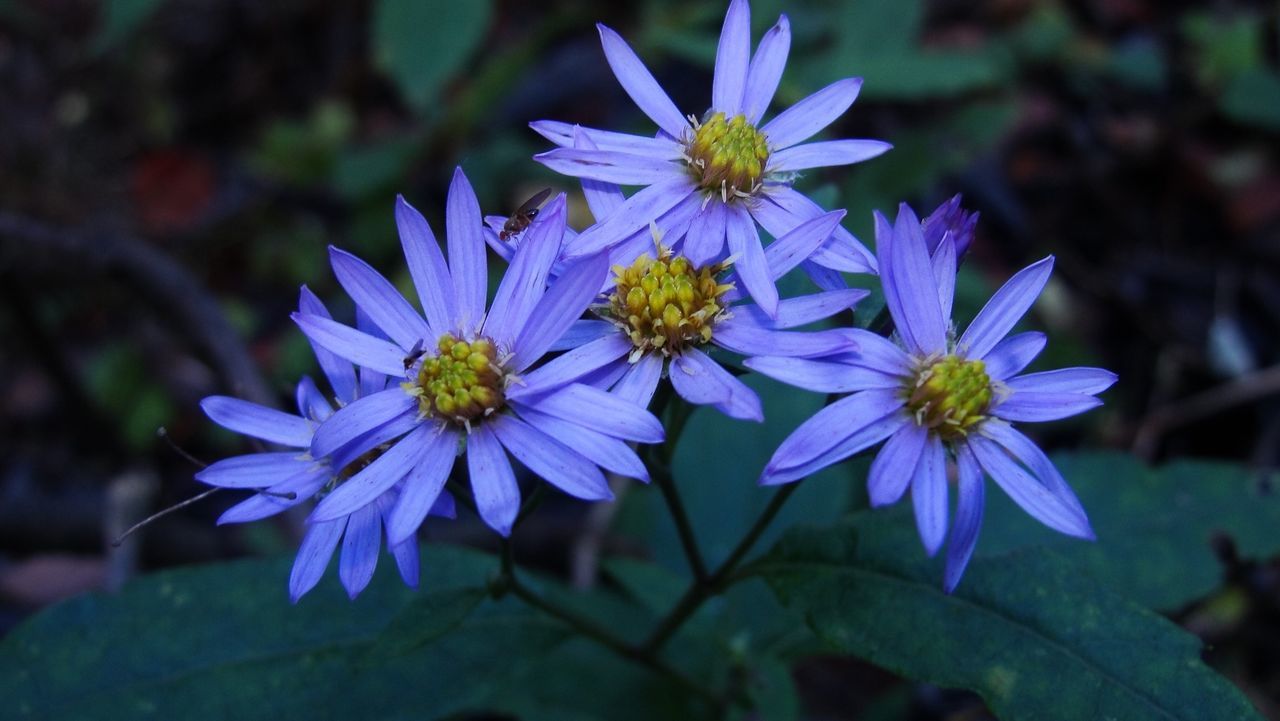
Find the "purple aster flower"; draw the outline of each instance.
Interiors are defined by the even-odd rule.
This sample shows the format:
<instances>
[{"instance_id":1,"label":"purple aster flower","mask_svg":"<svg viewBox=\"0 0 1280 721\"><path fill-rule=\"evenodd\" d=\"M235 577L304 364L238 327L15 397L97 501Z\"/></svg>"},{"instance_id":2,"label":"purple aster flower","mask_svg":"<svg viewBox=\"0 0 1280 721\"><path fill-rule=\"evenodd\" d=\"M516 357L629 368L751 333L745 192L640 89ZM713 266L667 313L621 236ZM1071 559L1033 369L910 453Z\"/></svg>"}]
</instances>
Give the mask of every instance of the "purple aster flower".
<instances>
[{"instance_id":1,"label":"purple aster flower","mask_svg":"<svg viewBox=\"0 0 1280 721\"><path fill-rule=\"evenodd\" d=\"M765 124L760 123L777 87L790 48L790 29L784 14L751 54L749 9L747 0L733 0L728 10L717 51L710 108L701 116L682 114L624 40L610 28L599 25L605 55L617 79L639 108L660 127L654 138L582 128L595 148L574 143L575 125L539 120L530 127L562 147L535 157L558 172L594 181L645 187L619 205L608 218L584 232L567 247L567 257L592 255L629 238L656 219L670 245L697 266L708 266L727 256L737 257L736 272L746 290L769 317L777 313L778 295L765 258L756 223L778 238L799 224L824 213L817 204L791 187L799 171L817 167L846 165L875 157L891 147L882 141L846 139L801 144L838 118L855 100L862 82L857 77L838 81L797 103ZM845 287L838 272L875 272L875 258L839 224L805 263L805 268L824 289Z\"/></svg>"},{"instance_id":2,"label":"purple aster flower","mask_svg":"<svg viewBox=\"0 0 1280 721\"><path fill-rule=\"evenodd\" d=\"M961 206L961 195L957 194L939 206L923 220L923 232L930 255L935 254L944 237L949 234L955 246L955 254L958 262L964 258L973 240L975 228L979 218L979 213L964 210Z\"/></svg>"},{"instance_id":3,"label":"purple aster flower","mask_svg":"<svg viewBox=\"0 0 1280 721\"><path fill-rule=\"evenodd\" d=\"M868 478L869 499L875 508L896 502L910 485L917 526L924 546L931 555L939 550L948 532L948 457L955 459L958 481L958 504L950 535L945 575L947 592L955 588L975 546L984 506L984 474L991 477L1021 508L1050 528L1075 537L1093 539L1087 516L1070 487L1035 443L1012 426L1015 421L1049 421L1071 416L1102 405L1095 396L1114 384L1116 375L1100 368L1074 368L1019 375L1045 345L1045 335L1032 332L1005 337L1037 298L1051 273L1052 256L1021 270L997 292L958 339L950 325L956 266L955 244L944 239L931 259L921 224L913 212L904 205L894 226L876 213L876 236L883 288L896 329L896 343L866 331L856 331L860 352L827 359L751 358L746 366L781 381L816 392L852 393L809 418L780 445L760 478L763 484L791 483L888 438L873 461Z\"/></svg>"},{"instance_id":4,"label":"purple aster flower","mask_svg":"<svg viewBox=\"0 0 1280 721\"><path fill-rule=\"evenodd\" d=\"M386 435L371 434L355 439L327 456L313 457L310 452L315 429L335 411L310 378L303 378L296 388L297 415L227 396L209 396L200 405L211 419L229 430L290 449L242 455L216 462L195 475L198 480L211 485L235 489L255 489L260 492L230 508L218 520L219 524L249 522L269 517L337 488L385 451ZM296 559L288 586L294 603L318 583L340 541L343 545L339 563L339 577L353 600L367 585L376 570L383 526L404 485L399 484L384 491L371 504L352 513L309 526ZM388 377L362 368L358 375L351 364L316 346L317 357L331 384L338 406L347 405L364 396L386 389ZM416 540L412 537L388 544L404 582L411 587L418 586L419 564ZM322 302L304 287L299 308L318 317L330 317ZM431 514L454 517L454 499L446 491L435 500ZM364 328L375 334L378 330L362 318Z\"/></svg>"},{"instance_id":5,"label":"purple aster flower","mask_svg":"<svg viewBox=\"0 0 1280 721\"><path fill-rule=\"evenodd\" d=\"M341 409L320 426L311 445L312 455L325 455L371 433L389 437L387 451L322 500L309 519L316 524L345 516L374 502L385 490L403 482L403 490L387 518L387 534L392 543L411 537L442 490L458 455L465 453L477 508L485 523L507 536L518 512L521 496L507 452L530 470L568 494L591 501L613 498L601 468L644 479L645 468L626 441L655 442L663 440L662 426L651 413L604 391L582 384L542 381L535 387L525 376L584 311L602 286L609 268L603 255L577 261L548 286L547 281L565 231L565 196L556 197L526 231L486 313L487 268L480 207L467 180L459 168L449 190L446 208L447 263L425 219L401 198L395 213L409 269L423 309L422 315L382 276L356 257L334 248L331 259L336 276L358 306L389 337L388 341L310 313L296 313L294 319L313 342L362 368L389 376L394 383Z\"/></svg>"}]
</instances>

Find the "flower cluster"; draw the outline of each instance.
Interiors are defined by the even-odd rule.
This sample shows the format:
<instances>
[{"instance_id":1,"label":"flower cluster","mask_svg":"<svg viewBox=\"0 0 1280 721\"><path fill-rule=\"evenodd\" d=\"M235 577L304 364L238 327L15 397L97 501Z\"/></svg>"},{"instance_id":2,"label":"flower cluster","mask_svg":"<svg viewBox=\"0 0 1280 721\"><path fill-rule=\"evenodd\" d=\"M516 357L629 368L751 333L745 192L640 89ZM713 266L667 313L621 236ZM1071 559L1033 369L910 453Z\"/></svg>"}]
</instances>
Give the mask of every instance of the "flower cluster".
<instances>
[{"instance_id":1,"label":"flower cluster","mask_svg":"<svg viewBox=\"0 0 1280 721\"><path fill-rule=\"evenodd\" d=\"M701 115L681 113L621 37L600 25L605 56L622 86L659 129L655 136L637 136L542 120L532 127L560 147L535 157L546 166L579 179L596 222L578 233L567 227L564 194L515 218L484 216L462 170L455 171L445 207L445 253L423 216L401 198L394 209L416 306L370 265L343 250L331 249L332 272L356 306L355 327L336 321L305 287L294 320L311 343L332 392L327 397L305 377L297 386L297 416L219 395L201 405L219 425L283 448L219 461L196 475L207 484L256 492L224 514L220 522L254 521L315 499L289 587L295 600L315 585L341 541L339 576L352 597L370 582L384 538L407 584L417 583L416 533L428 515L453 517L456 490L491 529L508 536L521 509L521 490L510 458L565 494L590 502L613 499L606 473L648 481L637 445L664 441L664 426L648 408L665 378L677 396L740 420L765 421L759 397L736 376L748 369L807 391L841 396L803 423L780 446L758 480L764 485L794 482L883 442L867 478L873 506L895 503L910 489L919 534L930 555L948 545L944 587L954 589L974 549L981 521L986 475L1038 521L1072 537L1093 537L1084 509L1044 453L1012 423L1056 420L1094 408L1115 375L1089 367L1023 374L1047 341L1040 332L1009 334L1049 280L1052 257L1024 269L1001 288L962 334L950 322L957 266L972 242L977 218L953 198L922 221L904 204L893 224L877 213L875 256L841 226L844 211L825 211L792 187L800 170L865 161L890 148L879 140L806 141L844 113L858 94L860 78L838 81L763 123L789 53L790 31L784 15L751 53L747 1L732 0L719 41L710 105ZM893 330L888 338L846 320L869 291L848 287L843 273L879 273ZM799 267L818 289L796 297L780 298L775 281ZM490 303L488 250L507 264ZM955 519L949 522L950 468L957 483ZM464 457L469 491L457 482ZM629 197L619 186L641 186Z\"/></svg>"}]
</instances>

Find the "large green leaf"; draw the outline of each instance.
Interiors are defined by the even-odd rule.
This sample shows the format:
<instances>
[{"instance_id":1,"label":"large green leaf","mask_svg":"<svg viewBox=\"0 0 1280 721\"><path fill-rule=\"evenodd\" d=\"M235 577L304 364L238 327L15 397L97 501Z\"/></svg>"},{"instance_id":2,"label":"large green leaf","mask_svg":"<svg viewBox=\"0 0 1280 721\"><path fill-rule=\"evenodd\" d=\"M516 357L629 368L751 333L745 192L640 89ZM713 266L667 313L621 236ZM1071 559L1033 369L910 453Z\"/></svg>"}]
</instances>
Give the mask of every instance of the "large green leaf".
<instances>
[{"instance_id":1,"label":"large green leaf","mask_svg":"<svg viewBox=\"0 0 1280 721\"><path fill-rule=\"evenodd\" d=\"M1221 582L1222 566L1212 550L1211 539L1219 532L1232 538L1245 556L1267 557L1280 552L1280 496L1262 493L1245 468L1229 463L1182 460L1151 470L1130 455L1116 453L1057 454L1054 461L1077 492L1087 510L1099 540L1091 544L1053 533L1035 522L998 492L988 493L988 506L977 554L990 555L1029 545L1045 545L1085 570L1109 588L1151 608L1173 611L1212 592Z\"/></svg>"},{"instance_id":2,"label":"large green leaf","mask_svg":"<svg viewBox=\"0 0 1280 721\"><path fill-rule=\"evenodd\" d=\"M491 0L468 0L464 3L445 0L379 0L375 7L373 23L373 47L378 64L394 79L409 102L420 110L429 108L435 101L445 82L459 73L484 38L492 12Z\"/></svg>"},{"instance_id":3,"label":"large green leaf","mask_svg":"<svg viewBox=\"0 0 1280 721\"><path fill-rule=\"evenodd\" d=\"M1239 691L1201 662L1199 641L1162 617L1116 595L1050 551L1029 549L973 562L955 595L944 594L935 565L923 559L913 531L884 514L862 513L853 523L825 530L796 530L755 566L787 606L804 612L812 629L836 650L863 658L902 675L943 686L973 689L1002 720L1073 721L1084 719L1235 721L1260 718Z\"/></svg>"}]
</instances>

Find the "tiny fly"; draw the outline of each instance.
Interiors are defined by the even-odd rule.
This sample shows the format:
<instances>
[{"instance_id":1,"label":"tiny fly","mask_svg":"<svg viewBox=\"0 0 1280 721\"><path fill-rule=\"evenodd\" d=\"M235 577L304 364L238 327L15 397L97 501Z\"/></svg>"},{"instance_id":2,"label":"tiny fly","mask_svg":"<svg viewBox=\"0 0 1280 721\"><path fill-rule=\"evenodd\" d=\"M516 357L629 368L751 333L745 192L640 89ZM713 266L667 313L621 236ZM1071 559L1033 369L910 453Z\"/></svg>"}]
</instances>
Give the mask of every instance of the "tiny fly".
<instances>
[{"instance_id":1,"label":"tiny fly","mask_svg":"<svg viewBox=\"0 0 1280 721\"><path fill-rule=\"evenodd\" d=\"M421 356L425 354L425 350L423 347L423 340L419 339L411 349L408 355L403 359L403 363L405 371L408 371L411 367Z\"/></svg>"},{"instance_id":2,"label":"tiny fly","mask_svg":"<svg viewBox=\"0 0 1280 721\"><path fill-rule=\"evenodd\" d=\"M545 188L527 200L507 219L499 236L500 240L507 241L522 232L531 224L538 214L540 207L552 193L551 188Z\"/></svg>"}]
</instances>

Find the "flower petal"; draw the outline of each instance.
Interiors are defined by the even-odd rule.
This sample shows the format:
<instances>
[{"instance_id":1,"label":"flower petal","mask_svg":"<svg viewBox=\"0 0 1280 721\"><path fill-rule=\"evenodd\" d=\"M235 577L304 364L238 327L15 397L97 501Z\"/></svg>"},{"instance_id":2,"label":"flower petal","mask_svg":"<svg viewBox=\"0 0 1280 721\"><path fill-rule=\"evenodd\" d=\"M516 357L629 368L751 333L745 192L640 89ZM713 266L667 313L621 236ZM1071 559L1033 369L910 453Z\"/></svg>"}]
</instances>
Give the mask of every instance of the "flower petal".
<instances>
[{"instance_id":1,"label":"flower petal","mask_svg":"<svg viewBox=\"0 0 1280 721\"><path fill-rule=\"evenodd\" d=\"M688 122L631 48L616 32L602 24L597 24L606 58L617 79L638 107L672 138L680 138L690 126Z\"/></svg>"},{"instance_id":2,"label":"flower petal","mask_svg":"<svg viewBox=\"0 0 1280 721\"><path fill-rule=\"evenodd\" d=\"M870 504L873 509L886 506L898 501L911 483L928 439L928 431L915 423L907 422L889 438L872 461L867 481Z\"/></svg>"},{"instance_id":3,"label":"flower petal","mask_svg":"<svg viewBox=\"0 0 1280 721\"><path fill-rule=\"evenodd\" d=\"M319 422L328 418L334 411L333 406L329 403L309 376L304 376L297 385L296 398L300 416L309 421Z\"/></svg>"},{"instance_id":4,"label":"flower petal","mask_svg":"<svg viewBox=\"0 0 1280 721\"><path fill-rule=\"evenodd\" d=\"M211 420L227 429L272 443L276 443L296 448L309 448L313 425L304 418L243 400L226 396L208 396L200 402L201 408Z\"/></svg>"},{"instance_id":5,"label":"flower petal","mask_svg":"<svg viewBox=\"0 0 1280 721\"><path fill-rule=\"evenodd\" d=\"M523 405L540 412L573 422L579 422L590 417L594 429L612 437L648 443L661 442L664 437L662 425L657 418L641 407L607 392L581 384L573 384L540 398L527 400Z\"/></svg>"},{"instance_id":6,"label":"flower petal","mask_svg":"<svg viewBox=\"0 0 1280 721\"><path fill-rule=\"evenodd\" d=\"M626 199L620 187L613 183L590 179L582 179L581 184L586 202L594 218L598 220L607 217L617 210ZM579 127L574 127L572 148L591 150L599 150L595 142ZM650 153L643 151L637 154L644 154L653 157Z\"/></svg>"},{"instance_id":7,"label":"flower petal","mask_svg":"<svg viewBox=\"0 0 1280 721\"><path fill-rule=\"evenodd\" d=\"M519 408L523 420L606 470L648 483L649 476L644 464L632 448L624 442L573 422L540 413L528 408Z\"/></svg>"},{"instance_id":8,"label":"flower petal","mask_svg":"<svg viewBox=\"0 0 1280 721\"><path fill-rule=\"evenodd\" d=\"M342 537L347 524L347 517L330 522L309 524L301 544L292 569L289 584L291 602L295 603L318 583L326 570L333 553Z\"/></svg>"},{"instance_id":9,"label":"flower petal","mask_svg":"<svg viewBox=\"0 0 1280 721\"><path fill-rule=\"evenodd\" d=\"M757 394L722 368L709 357L695 348L689 348L680 356L673 359L669 374L673 387L680 396L694 404L711 405L732 418L760 422L764 420L762 405Z\"/></svg>"},{"instance_id":10,"label":"flower petal","mask_svg":"<svg viewBox=\"0 0 1280 721\"><path fill-rule=\"evenodd\" d=\"M608 257L602 253L594 257L584 259L570 265L555 281L534 307L514 344L512 366L516 372L521 372L540 359L571 325L583 315L591 301L596 298L609 272Z\"/></svg>"},{"instance_id":11,"label":"flower petal","mask_svg":"<svg viewBox=\"0 0 1280 721\"><path fill-rule=\"evenodd\" d=\"M841 289L843 290L825 291L779 301L777 318L769 318L759 307L752 304L734 306L732 310L736 317L746 320L762 328L780 330L806 325L825 319L850 308L869 295L869 291L861 289Z\"/></svg>"},{"instance_id":12,"label":"flower petal","mask_svg":"<svg viewBox=\"0 0 1280 721\"><path fill-rule=\"evenodd\" d=\"M965 331L956 345L956 352L970 358L984 358L1010 331L1033 304L1050 276L1054 260L1052 255L1016 273L996 292Z\"/></svg>"},{"instance_id":13,"label":"flower petal","mask_svg":"<svg viewBox=\"0 0 1280 721\"><path fill-rule=\"evenodd\" d=\"M525 233L520 245L497 290L483 329L484 334L497 343L501 349L509 350L536 304L544 294L551 267L559 253L565 226L565 195L561 194L552 200Z\"/></svg>"},{"instance_id":14,"label":"flower petal","mask_svg":"<svg viewBox=\"0 0 1280 721\"><path fill-rule=\"evenodd\" d=\"M583 500L613 500L613 494L603 474L594 463L551 437L513 416L499 415L491 420L490 426L502 445L518 460L536 475L570 495Z\"/></svg>"},{"instance_id":15,"label":"flower petal","mask_svg":"<svg viewBox=\"0 0 1280 721\"><path fill-rule=\"evenodd\" d=\"M648 407L661 379L664 363L662 356L649 353L640 357L636 362L631 364L624 375L610 390L613 394L642 408Z\"/></svg>"},{"instance_id":16,"label":"flower petal","mask_svg":"<svg viewBox=\"0 0 1280 721\"><path fill-rule=\"evenodd\" d=\"M408 587L416 589L419 585L420 573L420 562L417 539L411 539L400 544L391 546L390 550L393 556L403 581Z\"/></svg>"},{"instance_id":17,"label":"flower petal","mask_svg":"<svg viewBox=\"0 0 1280 721\"><path fill-rule=\"evenodd\" d=\"M694 267L702 267L716 260L724 248L726 237L726 225L728 214L724 203L710 202L694 216L685 236L682 253Z\"/></svg>"},{"instance_id":18,"label":"flower petal","mask_svg":"<svg viewBox=\"0 0 1280 721\"><path fill-rule=\"evenodd\" d=\"M355 396L356 382L355 371L351 363L309 338L308 339L317 360L329 383L335 398L344 403L352 401ZM329 312L317 296L304 285L300 290L299 312L331 320Z\"/></svg>"},{"instance_id":19,"label":"flower petal","mask_svg":"<svg viewBox=\"0 0 1280 721\"><path fill-rule=\"evenodd\" d=\"M896 391L872 390L854 394L825 407L798 427L779 447L759 479L760 485L772 485L794 481L837 463L891 435L908 422L904 414L900 412L903 402Z\"/></svg>"},{"instance_id":20,"label":"flower petal","mask_svg":"<svg viewBox=\"0 0 1280 721\"><path fill-rule=\"evenodd\" d=\"M386 519L386 528L388 543L393 546L413 539L421 524L440 496L452 469L457 455L459 439L457 431L447 428L426 436L426 446L423 450L420 460L407 475L399 496Z\"/></svg>"},{"instance_id":21,"label":"flower petal","mask_svg":"<svg viewBox=\"0 0 1280 721\"><path fill-rule=\"evenodd\" d=\"M580 136L589 141L589 147L605 150L614 150L674 160L682 159L682 145L666 137L659 137L636 135L587 127L559 121L547 120L540 120L529 123L530 128L545 138L562 147L578 147L575 138Z\"/></svg>"},{"instance_id":22,"label":"flower petal","mask_svg":"<svg viewBox=\"0 0 1280 721\"><path fill-rule=\"evenodd\" d=\"M1047 342L1047 337L1044 333L1032 331L1009 336L1000 342L985 356L986 372L992 380L1003 381L1022 371L1035 359L1044 348Z\"/></svg>"},{"instance_id":23,"label":"flower petal","mask_svg":"<svg viewBox=\"0 0 1280 721\"><path fill-rule=\"evenodd\" d=\"M776 238L764 252L773 279L778 279L814 255L832 235L845 215L845 210L836 210L804 220ZM798 219L782 210L779 205L767 202L757 203L752 216L759 220L759 211L771 209L786 218L770 219L769 225L762 222L764 228L778 227L777 223L793 223Z\"/></svg>"},{"instance_id":24,"label":"flower petal","mask_svg":"<svg viewBox=\"0 0 1280 721\"><path fill-rule=\"evenodd\" d=\"M900 325L907 325L911 330L911 336L917 344L915 350L923 356L946 350L948 324L942 313L930 259L918 218L908 206L902 203L894 229L894 237L890 250L891 264L888 270L901 305L902 317L894 320Z\"/></svg>"},{"instance_id":25,"label":"flower petal","mask_svg":"<svg viewBox=\"0 0 1280 721\"><path fill-rule=\"evenodd\" d=\"M617 326L607 321L590 319L580 319L573 322L555 343L547 350L549 352L570 350L617 332Z\"/></svg>"},{"instance_id":26,"label":"flower petal","mask_svg":"<svg viewBox=\"0 0 1280 721\"><path fill-rule=\"evenodd\" d=\"M323 465L316 464L306 470L270 487L271 495L259 493L229 508L217 520L217 525L255 521L269 517L310 500L313 495L321 489L331 476L331 470Z\"/></svg>"},{"instance_id":27,"label":"flower petal","mask_svg":"<svg viewBox=\"0 0 1280 721\"><path fill-rule=\"evenodd\" d=\"M827 127L850 107L859 93L862 83L862 78L847 78L833 83L796 103L769 122L762 129L768 140L770 149L775 152L802 142Z\"/></svg>"},{"instance_id":28,"label":"flower petal","mask_svg":"<svg viewBox=\"0 0 1280 721\"><path fill-rule=\"evenodd\" d=\"M972 453L965 445L961 445L957 453L958 487L957 493L958 499L955 518L949 539L944 576L944 590L949 594L956 588L976 546L983 515L985 495L982 471Z\"/></svg>"},{"instance_id":29,"label":"flower petal","mask_svg":"<svg viewBox=\"0 0 1280 721\"><path fill-rule=\"evenodd\" d=\"M687 175L682 163L656 157L611 150L594 150L574 148L557 148L534 156L534 160L559 173L573 177L624 185L647 185Z\"/></svg>"},{"instance_id":30,"label":"flower petal","mask_svg":"<svg viewBox=\"0 0 1280 721\"><path fill-rule=\"evenodd\" d=\"M391 488L408 474L421 460L425 451L429 446L428 441L436 429L428 425L422 425L394 444L371 463L340 484L334 491L321 500L311 515L310 521L327 521L349 514L373 502L377 497Z\"/></svg>"},{"instance_id":31,"label":"flower petal","mask_svg":"<svg viewBox=\"0 0 1280 721\"><path fill-rule=\"evenodd\" d=\"M786 185L766 185L765 193L751 212L764 229L776 237L781 238L802 222L828 213L823 208L803 194ZM825 267L842 272L857 273L874 273L877 266L876 258L863 244L837 222L830 236L811 255L809 259Z\"/></svg>"},{"instance_id":32,"label":"flower petal","mask_svg":"<svg viewBox=\"0 0 1280 721\"><path fill-rule=\"evenodd\" d=\"M326 318L295 312L290 316L309 339L347 360L356 364L389 375L403 375L405 350L392 343L377 338Z\"/></svg>"},{"instance_id":33,"label":"flower petal","mask_svg":"<svg viewBox=\"0 0 1280 721\"><path fill-rule=\"evenodd\" d=\"M912 499L918 532L928 555L934 556L941 547L946 537L949 510L947 485L946 456L941 439L934 435L930 435L924 446L912 480Z\"/></svg>"},{"instance_id":34,"label":"flower petal","mask_svg":"<svg viewBox=\"0 0 1280 721\"><path fill-rule=\"evenodd\" d=\"M350 598L354 599L368 585L376 569L381 542L381 513L375 504L370 504L353 512L349 518L343 540L343 546L339 561L339 577Z\"/></svg>"},{"instance_id":35,"label":"flower petal","mask_svg":"<svg viewBox=\"0 0 1280 721\"><path fill-rule=\"evenodd\" d=\"M1088 515L1073 490L1039 446L1026 436L1006 423L995 421L988 421L981 426L983 435L991 438L1022 464L1061 502L1076 513L1077 519L1082 526L1089 527Z\"/></svg>"},{"instance_id":36,"label":"flower petal","mask_svg":"<svg viewBox=\"0 0 1280 721\"><path fill-rule=\"evenodd\" d=\"M628 198L614 214L582 232L564 251L564 259L570 259L594 255L630 237L636 232L649 227L651 221L660 217L694 194L695 188L691 179L687 177L676 177L649 185Z\"/></svg>"},{"instance_id":37,"label":"flower petal","mask_svg":"<svg viewBox=\"0 0 1280 721\"><path fill-rule=\"evenodd\" d=\"M425 218L401 196L397 196L395 215L400 238L407 265L428 324L436 336L447 331L456 330L458 314L453 280L438 242Z\"/></svg>"},{"instance_id":38,"label":"flower petal","mask_svg":"<svg viewBox=\"0 0 1280 721\"><path fill-rule=\"evenodd\" d=\"M483 319L488 286L486 246L483 240L483 224L480 208L474 190L460 167L455 170L448 192L446 203L446 238L450 273L456 290L457 315L453 329L467 331L479 328Z\"/></svg>"},{"instance_id":39,"label":"flower petal","mask_svg":"<svg viewBox=\"0 0 1280 721\"><path fill-rule=\"evenodd\" d=\"M744 365L752 370L779 381L805 390L821 393L847 393L870 389L899 388L902 384L901 379L872 369L819 359L771 356L760 356L745 359Z\"/></svg>"},{"instance_id":40,"label":"flower petal","mask_svg":"<svg viewBox=\"0 0 1280 721\"><path fill-rule=\"evenodd\" d=\"M572 382L627 355L633 348L630 338L616 331L557 357L522 377L523 384L516 384L509 388L506 395L511 399L541 394Z\"/></svg>"},{"instance_id":41,"label":"flower petal","mask_svg":"<svg viewBox=\"0 0 1280 721\"><path fill-rule=\"evenodd\" d=\"M360 399L341 409L319 426L314 435L311 446L312 454L319 459L327 456L358 437L417 409L418 401L398 386Z\"/></svg>"},{"instance_id":42,"label":"flower petal","mask_svg":"<svg viewBox=\"0 0 1280 721\"><path fill-rule=\"evenodd\" d=\"M1052 393L1070 393L1095 395L1109 389L1119 377L1114 373L1105 369L1084 367L1069 368L1023 375L1008 380L1007 385L1016 392L1030 391Z\"/></svg>"},{"instance_id":43,"label":"flower petal","mask_svg":"<svg viewBox=\"0 0 1280 721\"><path fill-rule=\"evenodd\" d=\"M796 357L814 357L855 351L858 346L850 329L841 328L810 332L790 331L778 331L762 328L741 317L733 317L719 323L713 329L712 343L746 356L766 355Z\"/></svg>"},{"instance_id":44,"label":"flower petal","mask_svg":"<svg viewBox=\"0 0 1280 721\"><path fill-rule=\"evenodd\" d=\"M746 0L732 0L726 14L718 44L713 79L712 110L723 112L730 118L740 113L746 85L751 52L750 43L750 8Z\"/></svg>"},{"instance_id":45,"label":"flower petal","mask_svg":"<svg viewBox=\"0 0 1280 721\"><path fill-rule=\"evenodd\" d=\"M1017 391L991 410L994 416L1010 421L1033 422L1044 422L1057 420L1077 415L1103 405L1101 400L1091 395L1072 393L1056 393L1029 391Z\"/></svg>"},{"instance_id":46,"label":"flower petal","mask_svg":"<svg viewBox=\"0 0 1280 721\"><path fill-rule=\"evenodd\" d=\"M1045 525L1064 534L1087 539L1093 539L1092 530L1079 517L1075 510L1064 503L1020 466L994 441L972 434L966 442L981 466L1015 503L1030 515Z\"/></svg>"},{"instance_id":47,"label":"flower petal","mask_svg":"<svg viewBox=\"0 0 1280 721\"><path fill-rule=\"evenodd\" d=\"M211 464L197 472L194 477L202 483L225 488L268 488L309 470L317 464L300 451L255 453L230 457Z\"/></svg>"},{"instance_id":48,"label":"flower petal","mask_svg":"<svg viewBox=\"0 0 1280 721\"><path fill-rule=\"evenodd\" d=\"M479 514L484 522L504 537L509 536L520 506L520 490L509 461L502 446L487 424L482 424L473 429L467 440L467 457L470 480Z\"/></svg>"},{"instance_id":49,"label":"flower petal","mask_svg":"<svg viewBox=\"0 0 1280 721\"><path fill-rule=\"evenodd\" d=\"M368 314L375 324L402 348L410 348L433 335L425 322L388 280L362 260L347 252L331 246L330 251L331 265L340 283L361 310Z\"/></svg>"},{"instance_id":50,"label":"flower petal","mask_svg":"<svg viewBox=\"0 0 1280 721\"><path fill-rule=\"evenodd\" d=\"M753 125L758 124L772 101L787 61L791 38L789 22L785 14L780 16L778 22L763 36L751 61L747 76L747 83L742 106L742 112Z\"/></svg>"},{"instance_id":51,"label":"flower petal","mask_svg":"<svg viewBox=\"0 0 1280 721\"><path fill-rule=\"evenodd\" d=\"M858 344L858 351L840 357L841 362L863 366L892 375L902 376L909 373L914 363L910 356L893 342L883 337L864 329L855 328L845 330Z\"/></svg>"},{"instance_id":52,"label":"flower petal","mask_svg":"<svg viewBox=\"0 0 1280 721\"><path fill-rule=\"evenodd\" d=\"M931 266L936 287L944 323L949 322L953 306L957 269L957 261L955 245L949 235L943 237L931 259Z\"/></svg>"},{"instance_id":53,"label":"flower petal","mask_svg":"<svg viewBox=\"0 0 1280 721\"><path fill-rule=\"evenodd\" d=\"M754 300L766 314L772 317L776 316L779 298L753 218L744 209L727 209L726 233L730 255L737 258L734 265L734 273L742 281L745 288Z\"/></svg>"},{"instance_id":54,"label":"flower petal","mask_svg":"<svg viewBox=\"0 0 1280 721\"><path fill-rule=\"evenodd\" d=\"M768 172L793 172L813 168L849 165L874 158L893 148L892 144L883 141L868 139L840 139L842 140L823 141L794 146L771 155L768 162Z\"/></svg>"}]
</instances>

